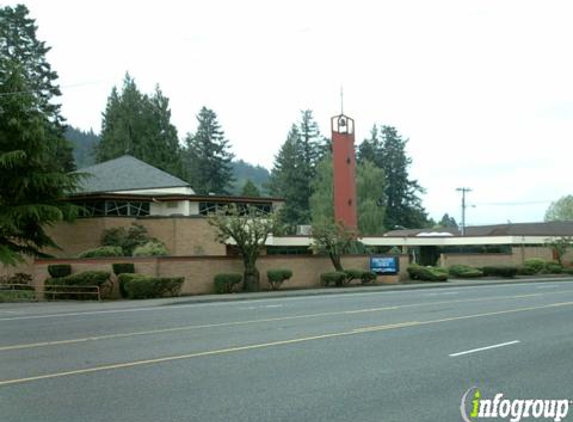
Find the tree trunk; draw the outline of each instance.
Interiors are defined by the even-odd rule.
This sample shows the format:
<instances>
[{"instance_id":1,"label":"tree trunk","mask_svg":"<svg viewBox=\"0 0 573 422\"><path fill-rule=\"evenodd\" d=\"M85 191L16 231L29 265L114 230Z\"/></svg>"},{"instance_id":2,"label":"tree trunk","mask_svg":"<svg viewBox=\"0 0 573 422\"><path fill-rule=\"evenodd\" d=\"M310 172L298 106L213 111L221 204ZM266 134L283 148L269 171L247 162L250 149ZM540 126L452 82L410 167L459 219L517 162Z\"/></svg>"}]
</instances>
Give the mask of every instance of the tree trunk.
<instances>
[{"instance_id":1,"label":"tree trunk","mask_svg":"<svg viewBox=\"0 0 573 422\"><path fill-rule=\"evenodd\" d=\"M334 267L336 271L340 271L340 272L344 271L342 266L341 261L340 255L331 253L329 255Z\"/></svg>"},{"instance_id":2,"label":"tree trunk","mask_svg":"<svg viewBox=\"0 0 573 422\"><path fill-rule=\"evenodd\" d=\"M244 262L244 290L249 292L253 292L260 291L260 275L258 269L257 270L254 260L253 262L246 260Z\"/></svg>"}]
</instances>

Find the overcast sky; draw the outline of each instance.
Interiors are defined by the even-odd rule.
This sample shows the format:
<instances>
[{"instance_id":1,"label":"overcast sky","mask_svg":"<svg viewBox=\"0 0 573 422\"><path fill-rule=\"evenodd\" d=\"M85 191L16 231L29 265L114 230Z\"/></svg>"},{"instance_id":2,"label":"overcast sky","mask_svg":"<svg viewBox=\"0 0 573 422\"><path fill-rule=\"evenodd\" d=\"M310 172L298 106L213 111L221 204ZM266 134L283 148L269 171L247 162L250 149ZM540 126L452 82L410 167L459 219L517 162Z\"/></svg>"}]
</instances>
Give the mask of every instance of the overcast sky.
<instances>
[{"instance_id":1,"label":"overcast sky","mask_svg":"<svg viewBox=\"0 0 573 422\"><path fill-rule=\"evenodd\" d=\"M71 125L100 132L102 110L113 85L120 85L127 70L143 92L151 92L157 83L171 102L173 120L181 138L196 127L195 115L204 104L216 112L237 157L270 168L291 124L297 120L302 109L312 109L324 135L329 135L329 119L340 111L339 86L344 85L344 112L357 120L356 142L360 144L374 123L393 125L409 140L408 151L413 160L411 174L428 190L423 202L432 217L438 220L446 212L461 220L459 187L470 187L467 224L541 221L550 201L571 193L571 169L573 129L573 24L573 4L569 1L486 0L304 1L203 0L121 1L24 0L39 27L39 37L52 47L48 59L61 78L63 113Z\"/></svg>"}]
</instances>

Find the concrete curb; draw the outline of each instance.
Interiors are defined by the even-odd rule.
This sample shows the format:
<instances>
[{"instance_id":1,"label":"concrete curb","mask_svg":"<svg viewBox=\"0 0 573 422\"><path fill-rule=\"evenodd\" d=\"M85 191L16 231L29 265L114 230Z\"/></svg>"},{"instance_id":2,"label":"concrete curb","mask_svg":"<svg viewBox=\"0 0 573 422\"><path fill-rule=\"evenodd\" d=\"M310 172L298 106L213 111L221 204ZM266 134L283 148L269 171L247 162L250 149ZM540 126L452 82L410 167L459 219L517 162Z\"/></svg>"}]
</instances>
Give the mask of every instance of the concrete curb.
<instances>
[{"instance_id":1,"label":"concrete curb","mask_svg":"<svg viewBox=\"0 0 573 422\"><path fill-rule=\"evenodd\" d=\"M243 293L212 295L184 296L164 304L160 306L165 306L196 303L237 302L255 300L263 300L279 298L317 296L342 295L359 293L376 292L387 292L444 288L472 287L527 284L545 282L573 282L573 277L549 277L547 278L527 278L505 279L495 279L467 281L457 279L449 282L429 282L410 284L384 285L370 286L359 286L336 288L300 289L298 290L283 290L267 292Z\"/></svg>"}]
</instances>

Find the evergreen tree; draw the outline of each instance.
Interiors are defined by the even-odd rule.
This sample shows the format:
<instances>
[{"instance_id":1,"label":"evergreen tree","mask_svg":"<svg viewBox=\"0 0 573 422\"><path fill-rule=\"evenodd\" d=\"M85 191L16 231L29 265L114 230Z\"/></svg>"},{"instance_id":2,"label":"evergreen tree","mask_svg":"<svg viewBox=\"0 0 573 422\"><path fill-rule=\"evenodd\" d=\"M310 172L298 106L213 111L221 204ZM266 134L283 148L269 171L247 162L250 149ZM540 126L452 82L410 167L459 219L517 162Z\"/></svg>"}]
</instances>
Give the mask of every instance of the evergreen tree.
<instances>
[{"instance_id":1,"label":"evergreen tree","mask_svg":"<svg viewBox=\"0 0 573 422\"><path fill-rule=\"evenodd\" d=\"M285 198L285 203L280 210L280 218L282 223L290 227L291 231L294 226L298 224L304 224L310 222L310 211L308 202L310 198L305 198L304 195L308 190L308 183L302 169L303 164L300 141L300 134L297 125L292 125L286 140L275 159L274 167L271 172L270 187L271 195Z\"/></svg>"},{"instance_id":2,"label":"evergreen tree","mask_svg":"<svg viewBox=\"0 0 573 422\"><path fill-rule=\"evenodd\" d=\"M328 152L328 142L321 134L310 110L301 111L301 119L298 125L293 125L284 144L275 159L275 163L271 175L270 189L273 195L285 198L286 203L281 210L282 222L291 227L302 224L309 224L311 219L310 212L310 198L313 192L312 184L316 174L316 169L319 162Z\"/></svg>"},{"instance_id":3,"label":"evergreen tree","mask_svg":"<svg viewBox=\"0 0 573 422\"><path fill-rule=\"evenodd\" d=\"M50 155L52 160L64 171L69 172L75 170L71 144L64 138L65 120L60 113L61 105L55 101L61 94L57 81L58 75L52 69L45 55L51 50L44 42L37 39L35 21L29 17L29 11L23 4L15 7L6 6L0 9L0 57L2 57L2 64L3 72L7 71L7 66L14 65L18 70L24 92L32 96L35 105L45 119L44 129L47 133L45 139L48 149L44 152Z\"/></svg>"},{"instance_id":4,"label":"evergreen tree","mask_svg":"<svg viewBox=\"0 0 573 422\"><path fill-rule=\"evenodd\" d=\"M261 195L259 190L255 184L249 179L245 183L243 187L241 192L241 196L252 197L260 197Z\"/></svg>"},{"instance_id":5,"label":"evergreen tree","mask_svg":"<svg viewBox=\"0 0 573 422\"><path fill-rule=\"evenodd\" d=\"M234 156L230 151L229 141L225 138L224 133L213 110L203 107L197 116L198 126L196 133L192 135L188 134L186 138L186 149L184 153L186 170L189 176L189 181L196 193L207 194L211 193L220 194L228 194L234 180L231 162Z\"/></svg>"},{"instance_id":6,"label":"evergreen tree","mask_svg":"<svg viewBox=\"0 0 573 422\"><path fill-rule=\"evenodd\" d=\"M102 121L101 140L96 149L96 162L102 162L128 154L178 177L185 178L176 128L170 123L171 113L169 106L169 101L162 93L158 86L151 97L140 92L133 78L126 74L121 93L114 86L108 99Z\"/></svg>"},{"instance_id":7,"label":"evergreen tree","mask_svg":"<svg viewBox=\"0 0 573 422\"><path fill-rule=\"evenodd\" d=\"M72 221L77 208L60 200L75 189L80 175L66 173L61 164L55 158L62 128L59 107L49 103L50 99L59 93L55 84L56 75L52 72L44 57L47 50L35 37L36 28L33 20L27 18L28 11L24 6L8 7L0 9L0 97L0 185L0 263L11 266L22 260L22 255L45 256L44 248L57 246L45 231L45 227L60 221Z\"/></svg>"},{"instance_id":8,"label":"evergreen tree","mask_svg":"<svg viewBox=\"0 0 573 422\"><path fill-rule=\"evenodd\" d=\"M362 142L358 148L357 155L357 162L360 163L365 161L369 161L378 167L382 168L380 149L381 150L380 142L377 125L374 125L371 130L370 134L370 138L366 139Z\"/></svg>"},{"instance_id":9,"label":"evergreen tree","mask_svg":"<svg viewBox=\"0 0 573 422\"><path fill-rule=\"evenodd\" d=\"M437 225L440 227L447 228L456 228L459 226L458 225L454 217L450 217L448 213L445 213L442 217L440 221Z\"/></svg>"},{"instance_id":10,"label":"evergreen tree","mask_svg":"<svg viewBox=\"0 0 573 422\"><path fill-rule=\"evenodd\" d=\"M65 133L65 137L71 144L73 148L73 154L76 167L80 169L95 164L95 150L100 140L99 136L94 133L93 130L88 131L84 131L80 129L68 126Z\"/></svg>"},{"instance_id":11,"label":"evergreen tree","mask_svg":"<svg viewBox=\"0 0 573 422\"><path fill-rule=\"evenodd\" d=\"M233 176L235 180L233 192L235 194L240 194L245 183L250 179L261 193L261 194L265 194L267 190L270 179L270 172L265 168L259 165L253 165L240 159L238 160L233 160L231 164L233 171Z\"/></svg>"},{"instance_id":12,"label":"evergreen tree","mask_svg":"<svg viewBox=\"0 0 573 422\"><path fill-rule=\"evenodd\" d=\"M407 141L400 136L395 128L391 126L382 126L381 133L382 137L379 157L376 161L382 168L386 177L385 197L386 201L385 227L391 230L396 227L417 228L426 226L427 216L423 208L418 194L425 192L417 181L409 179L408 168L412 161L406 154L405 149Z\"/></svg>"}]
</instances>

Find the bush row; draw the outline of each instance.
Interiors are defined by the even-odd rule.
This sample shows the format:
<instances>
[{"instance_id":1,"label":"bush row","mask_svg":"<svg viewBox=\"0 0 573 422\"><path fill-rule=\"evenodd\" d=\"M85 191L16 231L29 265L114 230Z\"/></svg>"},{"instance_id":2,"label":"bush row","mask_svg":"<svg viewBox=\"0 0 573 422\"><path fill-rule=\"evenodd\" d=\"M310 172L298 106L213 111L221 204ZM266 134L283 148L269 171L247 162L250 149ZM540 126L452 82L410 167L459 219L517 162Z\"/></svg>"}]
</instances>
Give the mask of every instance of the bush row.
<instances>
[{"instance_id":1,"label":"bush row","mask_svg":"<svg viewBox=\"0 0 573 422\"><path fill-rule=\"evenodd\" d=\"M45 292L54 292L47 297L54 299L76 299L80 300L87 299L97 299L97 296L93 294L94 290L89 290L88 287L93 286L99 286L102 297L106 297L111 291L111 287L110 272L102 271L87 271L73 274L63 277L58 277L48 278L45 282ZM65 292L72 291L72 293L60 293L56 294L55 292ZM71 288L76 287L77 289Z\"/></svg>"},{"instance_id":2,"label":"bush row","mask_svg":"<svg viewBox=\"0 0 573 422\"><path fill-rule=\"evenodd\" d=\"M121 246L100 246L83 252L78 255L79 258L93 258L116 257L127 256ZM132 253L132 255L137 257L154 256L163 256L168 255L168 251L165 245L159 241L153 240L135 248Z\"/></svg>"},{"instance_id":3,"label":"bush row","mask_svg":"<svg viewBox=\"0 0 573 422\"><path fill-rule=\"evenodd\" d=\"M125 273L121 273L118 277L120 287L120 291L124 297L131 299L142 299L166 297L179 295L182 286L184 282L184 277L153 277L141 274Z\"/></svg>"},{"instance_id":4,"label":"bush row","mask_svg":"<svg viewBox=\"0 0 573 422\"><path fill-rule=\"evenodd\" d=\"M446 269L435 267L427 267L416 265L410 265L407 269L410 279L414 280L425 281L448 281L448 273Z\"/></svg>"}]
</instances>

